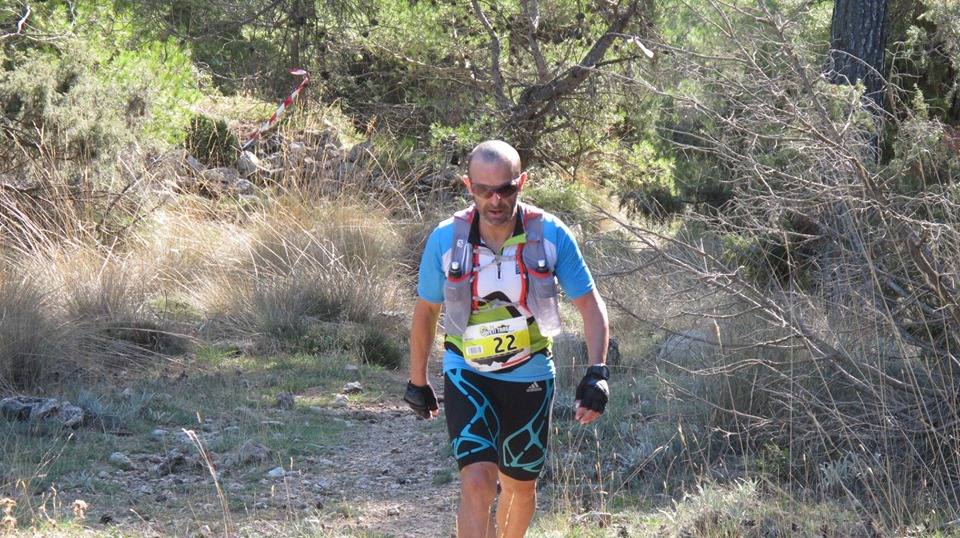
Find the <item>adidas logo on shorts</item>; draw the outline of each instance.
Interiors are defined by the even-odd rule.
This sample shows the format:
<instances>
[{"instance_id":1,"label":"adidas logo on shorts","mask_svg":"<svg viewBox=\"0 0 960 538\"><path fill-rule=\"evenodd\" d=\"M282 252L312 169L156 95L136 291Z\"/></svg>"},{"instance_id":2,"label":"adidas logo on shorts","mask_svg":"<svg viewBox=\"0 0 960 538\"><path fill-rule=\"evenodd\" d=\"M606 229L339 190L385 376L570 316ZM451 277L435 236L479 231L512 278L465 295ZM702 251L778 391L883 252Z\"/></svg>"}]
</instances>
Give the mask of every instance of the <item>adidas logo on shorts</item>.
<instances>
[{"instance_id":1,"label":"adidas logo on shorts","mask_svg":"<svg viewBox=\"0 0 960 538\"><path fill-rule=\"evenodd\" d=\"M528 386L525 392L529 393L536 392L540 392L542 391L542 387L537 383L539 382L535 382Z\"/></svg>"}]
</instances>

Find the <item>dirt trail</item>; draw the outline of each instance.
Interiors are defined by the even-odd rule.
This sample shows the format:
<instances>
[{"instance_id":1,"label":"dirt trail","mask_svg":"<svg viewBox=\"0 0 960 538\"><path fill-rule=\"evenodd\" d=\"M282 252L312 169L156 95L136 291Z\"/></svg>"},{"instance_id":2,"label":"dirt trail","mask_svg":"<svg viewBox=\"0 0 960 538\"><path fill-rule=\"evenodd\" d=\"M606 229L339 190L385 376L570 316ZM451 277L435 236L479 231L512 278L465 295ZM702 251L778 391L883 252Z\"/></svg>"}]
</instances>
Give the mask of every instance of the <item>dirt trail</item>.
<instances>
[{"instance_id":1,"label":"dirt trail","mask_svg":"<svg viewBox=\"0 0 960 538\"><path fill-rule=\"evenodd\" d=\"M343 426L334 442L301 447L300 455L278 462L273 455L256 463L236 463L238 448L222 452L207 451L220 474L219 489L213 490L210 470L198 461L196 446L172 428L164 430L163 441L129 438L130 463L121 469L104 462L85 472L99 483L97 493L81 481L60 493L68 501L79 497L89 502L88 525L103 532L119 524L121 532L145 536L216 536L222 532L224 518L237 535L353 537L415 537L446 538L454 534L458 489L456 466L448 454L447 437L442 419L428 422L417 418L398 397L383 392L379 396L351 398L346 407L301 405L294 410L266 409L256 417L262 427L276 429L267 436L299 436L296 421L321 422ZM207 448L215 447L240 413L235 410L219 420L213 419L196 433ZM404 385L398 378L370 383L371 393ZM223 508L216 492L221 490L230 512L226 518L218 516ZM157 472L163 462L169 462L169 471Z\"/></svg>"},{"instance_id":2,"label":"dirt trail","mask_svg":"<svg viewBox=\"0 0 960 538\"><path fill-rule=\"evenodd\" d=\"M458 490L455 466L445 452L446 433L432 423L417 419L407 407L396 404L375 403L354 405L342 415L354 424L344 435L343 444L336 454L329 456L336 470L331 476L330 490L357 510L360 515L343 520L344 526L390 536L415 537L447 537L453 533Z\"/></svg>"}]
</instances>

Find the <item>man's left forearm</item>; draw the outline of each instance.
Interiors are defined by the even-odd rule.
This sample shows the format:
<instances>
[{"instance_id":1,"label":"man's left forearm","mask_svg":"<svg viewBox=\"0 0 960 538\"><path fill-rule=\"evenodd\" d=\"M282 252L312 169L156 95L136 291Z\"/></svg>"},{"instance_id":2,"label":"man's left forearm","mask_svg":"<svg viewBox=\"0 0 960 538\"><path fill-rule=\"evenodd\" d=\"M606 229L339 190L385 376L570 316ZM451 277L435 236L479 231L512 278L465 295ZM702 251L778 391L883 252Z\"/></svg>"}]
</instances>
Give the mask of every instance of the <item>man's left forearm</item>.
<instances>
[{"instance_id":1,"label":"man's left forearm","mask_svg":"<svg viewBox=\"0 0 960 538\"><path fill-rule=\"evenodd\" d=\"M609 338L609 329L607 313L605 304L597 291L593 290L572 301L582 316L584 330L584 337L586 342L589 365L600 364L605 364Z\"/></svg>"},{"instance_id":2,"label":"man's left forearm","mask_svg":"<svg viewBox=\"0 0 960 538\"><path fill-rule=\"evenodd\" d=\"M605 305L595 289L572 301L582 316L588 356L588 362L590 366L605 364L608 344L609 330ZM574 419L582 425L586 425L598 419L602 414L608 401L609 391L607 384L608 370L604 368L588 369L584 378L577 387L575 399L577 406Z\"/></svg>"}]
</instances>

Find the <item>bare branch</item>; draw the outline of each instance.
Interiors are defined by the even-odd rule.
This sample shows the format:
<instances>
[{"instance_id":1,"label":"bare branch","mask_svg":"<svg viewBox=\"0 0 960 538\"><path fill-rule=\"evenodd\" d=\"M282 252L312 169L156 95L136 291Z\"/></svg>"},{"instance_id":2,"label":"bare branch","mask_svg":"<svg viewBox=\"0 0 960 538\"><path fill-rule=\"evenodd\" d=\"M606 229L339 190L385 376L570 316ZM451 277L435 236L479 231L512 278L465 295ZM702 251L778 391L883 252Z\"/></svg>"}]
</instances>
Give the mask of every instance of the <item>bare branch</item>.
<instances>
[{"instance_id":1,"label":"bare branch","mask_svg":"<svg viewBox=\"0 0 960 538\"><path fill-rule=\"evenodd\" d=\"M619 38L623 31L636 14L639 6L639 0L631 0L627 9L615 16L604 33L584 56L578 64L571 67L548 82L529 87L521 96L517 104L512 111L512 115L515 121L522 123L528 121L534 117L546 106L561 96L570 93L586 80L589 75L603 59L615 39Z\"/></svg>"},{"instance_id":2,"label":"bare branch","mask_svg":"<svg viewBox=\"0 0 960 538\"><path fill-rule=\"evenodd\" d=\"M17 29L16 32L0 35L0 40L6 39L14 36L21 35L24 27L26 23L32 12L29 3L25 7L25 12L19 20L16 26Z\"/></svg>"},{"instance_id":3,"label":"bare branch","mask_svg":"<svg viewBox=\"0 0 960 538\"><path fill-rule=\"evenodd\" d=\"M531 54L534 60L537 70L539 83L546 83L549 79L549 73L547 65L539 46L536 35L539 25L540 14L539 7L539 0L522 0L521 4L524 17L527 23L527 38Z\"/></svg>"},{"instance_id":4,"label":"bare branch","mask_svg":"<svg viewBox=\"0 0 960 538\"><path fill-rule=\"evenodd\" d=\"M511 105L505 94L504 87L504 81L500 66L501 45L500 40L495 30L483 11L478 0L470 0L476 16L486 30L490 38L491 72L493 80L493 86L494 93L498 106L505 111L509 109Z\"/></svg>"}]
</instances>

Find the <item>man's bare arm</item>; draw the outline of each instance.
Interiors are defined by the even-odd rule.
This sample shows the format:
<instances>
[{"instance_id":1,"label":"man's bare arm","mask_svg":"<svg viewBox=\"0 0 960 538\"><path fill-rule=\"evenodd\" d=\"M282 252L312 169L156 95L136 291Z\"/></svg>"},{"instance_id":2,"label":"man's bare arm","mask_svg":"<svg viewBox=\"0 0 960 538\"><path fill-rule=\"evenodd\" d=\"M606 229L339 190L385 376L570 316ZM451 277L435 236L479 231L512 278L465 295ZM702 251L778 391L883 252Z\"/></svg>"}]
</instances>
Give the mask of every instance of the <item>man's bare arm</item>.
<instances>
[{"instance_id":1,"label":"man's bare arm","mask_svg":"<svg viewBox=\"0 0 960 538\"><path fill-rule=\"evenodd\" d=\"M584 334L587 346L589 365L600 364L605 364L609 337L609 329L607 313L605 304L595 289L572 301L578 310L583 320Z\"/></svg>"},{"instance_id":2,"label":"man's bare arm","mask_svg":"<svg viewBox=\"0 0 960 538\"><path fill-rule=\"evenodd\" d=\"M605 364L609 338L609 325L605 304L597 291L593 290L572 301L578 310L583 320L584 334L587 346L588 360L588 365ZM580 406L578 401L574 419L584 425L588 424L601 416L599 412Z\"/></svg>"},{"instance_id":3,"label":"man's bare arm","mask_svg":"<svg viewBox=\"0 0 960 538\"><path fill-rule=\"evenodd\" d=\"M410 339L410 380L414 385L423 386L428 384L427 371L429 355L433 347L436 334L437 324L440 315L441 305L428 302L422 299L418 299L414 309Z\"/></svg>"}]
</instances>

